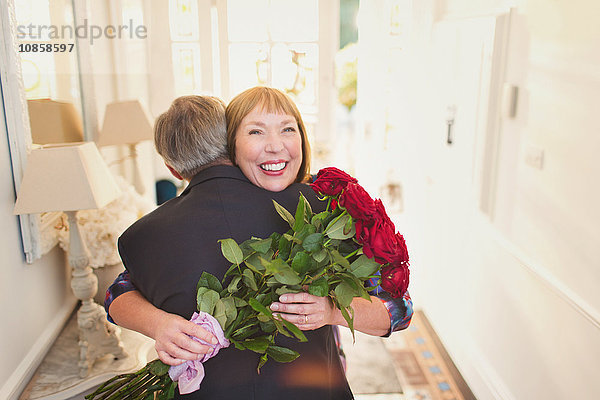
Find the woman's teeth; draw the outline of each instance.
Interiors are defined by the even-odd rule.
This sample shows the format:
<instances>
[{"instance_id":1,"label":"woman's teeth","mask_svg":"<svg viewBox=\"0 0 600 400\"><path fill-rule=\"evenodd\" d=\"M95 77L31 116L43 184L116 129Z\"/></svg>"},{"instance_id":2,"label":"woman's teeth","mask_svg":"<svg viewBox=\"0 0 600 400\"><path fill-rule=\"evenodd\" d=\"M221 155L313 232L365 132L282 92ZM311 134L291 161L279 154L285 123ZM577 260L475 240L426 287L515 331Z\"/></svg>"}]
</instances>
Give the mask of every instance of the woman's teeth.
<instances>
[{"instance_id":1,"label":"woman's teeth","mask_svg":"<svg viewBox=\"0 0 600 400\"><path fill-rule=\"evenodd\" d=\"M260 168L266 171L279 171L285 168L286 164L286 162L279 162L281 163L266 164L262 164L261 163Z\"/></svg>"}]
</instances>

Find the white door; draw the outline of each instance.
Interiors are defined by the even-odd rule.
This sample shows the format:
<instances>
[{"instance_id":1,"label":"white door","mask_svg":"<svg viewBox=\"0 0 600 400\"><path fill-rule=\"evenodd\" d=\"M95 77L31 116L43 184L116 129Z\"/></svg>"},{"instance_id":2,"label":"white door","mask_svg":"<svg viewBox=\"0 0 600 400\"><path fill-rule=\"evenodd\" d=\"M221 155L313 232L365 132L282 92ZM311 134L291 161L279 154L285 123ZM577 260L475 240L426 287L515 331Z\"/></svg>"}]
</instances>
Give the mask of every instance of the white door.
<instances>
[{"instance_id":1,"label":"white door","mask_svg":"<svg viewBox=\"0 0 600 400\"><path fill-rule=\"evenodd\" d=\"M449 293L445 285L456 274L468 275L467 271L443 268L446 264L460 267L460 259L469 253L467 248L470 229L470 221L479 208L481 185L481 172L487 135L489 118L494 118L498 94L495 88L502 56L495 45L498 18L494 16L443 20L433 25L430 65L430 84L433 89L428 112L427 133L422 148L426 150L425 174L426 202L424 206L425 230L423 264L437 267L427 268L424 278L430 283L428 290L437 290L441 293Z\"/></svg>"}]
</instances>

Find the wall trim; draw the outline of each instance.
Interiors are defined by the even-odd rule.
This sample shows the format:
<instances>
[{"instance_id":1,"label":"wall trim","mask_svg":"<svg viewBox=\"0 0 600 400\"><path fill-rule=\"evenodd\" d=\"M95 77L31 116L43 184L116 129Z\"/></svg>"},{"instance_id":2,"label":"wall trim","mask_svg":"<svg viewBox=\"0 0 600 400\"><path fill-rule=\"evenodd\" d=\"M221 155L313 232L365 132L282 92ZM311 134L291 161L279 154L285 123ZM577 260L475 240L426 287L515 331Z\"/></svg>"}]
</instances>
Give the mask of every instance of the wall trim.
<instances>
[{"instance_id":1,"label":"wall trim","mask_svg":"<svg viewBox=\"0 0 600 400\"><path fill-rule=\"evenodd\" d=\"M482 215L483 224L492 239L514 258L530 273L592 324L600 331L600 311L595 308L551 272L544 266L530 256L518 246L511 241L496 228Z\"/></svg>"},{"instance_id":2,"label":"wall trim","mask_svg":"<svg viewBox=\"0 0 600 400\"><path fill-rule=\"evenodd\" d=\"M8 379L0 389L0 399L17 400L22 391L24 390L47 353L59 335L67 321L72 314L77 304L78 300L73 297L67 299L63 305L57 312L55 317L50 322L47 327L36 341Z\"/></svg>"},{"instance_id":3,"label":"wall trim","mask_svg":"<svg viewBox=\"0 0 600 400\"><path fill-rule=\"evenodd\" d=\"M482 353L478 349L474 349L473 346L469 346L466 355L471 364L474 368L473 369L478 376L480 380L489 392L490 395L497 400L516 400L515 396L512 393L501 378L496 372L492 365L490 365Z\"/></svg>"}]
</instances>

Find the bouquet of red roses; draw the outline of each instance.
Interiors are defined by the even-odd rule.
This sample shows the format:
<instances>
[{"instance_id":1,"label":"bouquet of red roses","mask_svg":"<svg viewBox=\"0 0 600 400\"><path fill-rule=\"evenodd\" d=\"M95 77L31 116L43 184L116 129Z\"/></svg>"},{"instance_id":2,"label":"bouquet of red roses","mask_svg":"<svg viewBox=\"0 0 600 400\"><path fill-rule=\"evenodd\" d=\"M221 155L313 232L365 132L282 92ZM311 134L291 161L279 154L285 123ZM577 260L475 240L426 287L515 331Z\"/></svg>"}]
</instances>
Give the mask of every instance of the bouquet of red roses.
<instances>
[{"instance_id":1,"label":"bouquet of red roses","mask_svg":"<svg viewBox=\"0 0 600 400\"><path fill-rule=\"evenodd\" d=\"M86 398L91 399L150 399L155 391L160 399L172 398L177 383L182 394L197 390L204 376L203 362L217 354L219 350L232 344L239 350L250 350L260 354L258 370L270 359L280 362L291 362L300 355L293 350L275 345L275 338L279 333L306 342L306 338L298 327L270 311L269 306L283 294L306 291L315 296L327 296L341 312L353 334L354 313L351 304L355 297L370 298L365 281L379 277L379 285L394 297L401 297L407 289L409 281L408 255L403 236L397 233L380 200L373 200L353 177L335 168L320 170L312 187L327 205L326 210L315 214L306 198L301 195L294 215L274 201L275 210L291 227L285 234L274 233L266 239L252 237L240 244L231 239L220 240L222 253L231 264L222 281L204 271L197 285L197 310L191 320L214 334L218 341L216 345L205 343L214 349L201 359L170 368L157 359L138 372L115 377Z\"/></svg>"},{"instance_id":2,"label":"bouquet of red roses","mask_svg":"<svg viewBox=\"0 0 600 400\"><path fill-rule=\"evenodd\" d=\"M365 190L357 182L355 178L336 168L331 167L320 170L315 181L310 185L316 192L328 200L328 208L335 210L338 205L345 211L354 224L356 233L354 240L362 246L362 251L368 258L373 259L382 265L380 283L382 288L396 298L403 296L409 286L409 257L404 238L400 233L395 232L395 226L388 216L380 199L373 200Z\"/></svg>"}]
</instances>

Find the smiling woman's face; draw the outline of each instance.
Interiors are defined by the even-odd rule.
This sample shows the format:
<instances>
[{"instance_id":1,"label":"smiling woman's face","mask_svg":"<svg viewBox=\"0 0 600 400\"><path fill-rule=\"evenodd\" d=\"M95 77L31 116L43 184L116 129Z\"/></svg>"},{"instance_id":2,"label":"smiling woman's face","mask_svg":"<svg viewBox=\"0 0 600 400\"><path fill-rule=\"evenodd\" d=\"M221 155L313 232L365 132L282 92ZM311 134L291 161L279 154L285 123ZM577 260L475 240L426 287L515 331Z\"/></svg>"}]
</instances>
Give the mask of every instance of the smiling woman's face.
<instances>
[{"instance_id":1,"label":"smiling woman's face","mask_svg":"<svg viewBox=\"0 0 600 400\"><path fill-rule=\"evenodd\" d=\"M296 180L302 161L302 140L298 125L294 117L290 115L263 111L262 107L258 106L248 113L243 119L236 131L235 158L239 167L247 178L254 184L259 187L276 192L283 190Z\"/></svg>"}]
</instances>

